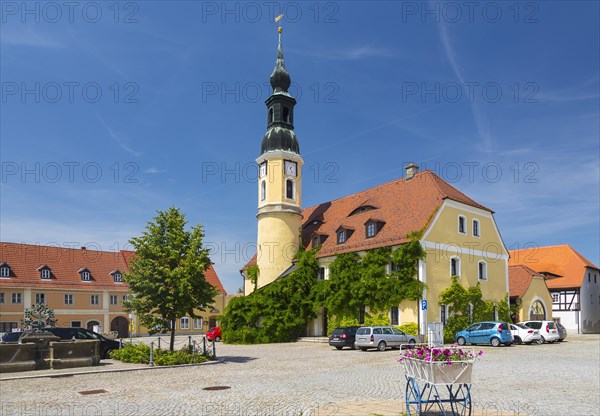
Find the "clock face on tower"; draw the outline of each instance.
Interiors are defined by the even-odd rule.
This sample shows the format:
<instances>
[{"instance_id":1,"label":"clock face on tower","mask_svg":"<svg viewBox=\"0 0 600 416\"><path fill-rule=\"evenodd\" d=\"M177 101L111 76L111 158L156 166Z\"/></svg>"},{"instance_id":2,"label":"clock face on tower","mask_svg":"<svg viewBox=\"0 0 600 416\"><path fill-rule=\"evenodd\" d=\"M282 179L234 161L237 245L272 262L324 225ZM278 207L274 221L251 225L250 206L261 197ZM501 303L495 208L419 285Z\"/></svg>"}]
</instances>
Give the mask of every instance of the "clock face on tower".
<instances>
[{"instance_id":1,"label":"clock face on tower","mask_svg":"<svg viewBox=\"0 0 600 416\"><path fill-rule=\"evenodd\" d=\"M296 176L297 174L297 166L296 162L286 160L284 166L284 173L288 175Z\"/></svg>"}]
</instances>

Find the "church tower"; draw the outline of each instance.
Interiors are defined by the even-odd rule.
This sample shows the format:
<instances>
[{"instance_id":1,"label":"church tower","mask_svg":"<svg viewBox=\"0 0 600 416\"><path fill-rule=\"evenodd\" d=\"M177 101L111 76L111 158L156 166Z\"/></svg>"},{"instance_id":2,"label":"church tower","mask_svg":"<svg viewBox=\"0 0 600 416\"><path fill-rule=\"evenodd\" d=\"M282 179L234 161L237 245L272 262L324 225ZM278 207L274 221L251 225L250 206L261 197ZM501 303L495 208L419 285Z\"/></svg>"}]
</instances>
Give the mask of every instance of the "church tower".
<instances>
[{"instance_id":1,"label":"church tower","mask_svg":"<svg viewBox=\"0 0 600 416\"><path fill-rule=\"evenodd\" d=\"M304 162L300 154L298 142L294 130L294 109L296 101L288 92L291 82L290 76L285 67L281 39L283 28L279 27L278 53L274 69L270 77L270 84L272 88L272 94L265 102L267 109L267 131L263 137L260 156L256 160L259 169L258 182L258 212L257 263L259 271L257 287L260 288L273 281L289 268L301 242L301 213L302 167ZM254 290L253 284L246 284L246 295Z\"/></svg>"}]
</instances>

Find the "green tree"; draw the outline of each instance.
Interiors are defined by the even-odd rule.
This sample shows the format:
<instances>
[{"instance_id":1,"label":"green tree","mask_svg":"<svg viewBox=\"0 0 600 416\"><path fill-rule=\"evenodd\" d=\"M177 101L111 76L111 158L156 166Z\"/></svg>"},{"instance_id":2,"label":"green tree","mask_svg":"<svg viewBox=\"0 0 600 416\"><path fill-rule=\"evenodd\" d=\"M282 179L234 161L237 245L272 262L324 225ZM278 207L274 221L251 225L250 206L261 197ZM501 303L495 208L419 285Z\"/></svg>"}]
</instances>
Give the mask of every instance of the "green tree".
<instances>
[{"instance_id":1,"label":"green tree","mask_svg":"<svg viewBox=\"0 0 600 416\"><path fill-rule=\"evenodd\" d=\"M150 334L171 332L170 351L174 349L175 321L184 316L199 318L196 312L213 303L217 290L204 278L204 273L211 265L207 249L203 248L202 240L204 236L203 228L198 225L187 231L185 217L178 208L172 207L165 212L159 211L153 222L148 222L146 229L140 237L131 238L130 242L135 249L136 254L129 267L129 272L122 276L133 294L132 298L124 303L127 310L136 312L142 325L148 328Z\"/></svg>"}]
</instances>

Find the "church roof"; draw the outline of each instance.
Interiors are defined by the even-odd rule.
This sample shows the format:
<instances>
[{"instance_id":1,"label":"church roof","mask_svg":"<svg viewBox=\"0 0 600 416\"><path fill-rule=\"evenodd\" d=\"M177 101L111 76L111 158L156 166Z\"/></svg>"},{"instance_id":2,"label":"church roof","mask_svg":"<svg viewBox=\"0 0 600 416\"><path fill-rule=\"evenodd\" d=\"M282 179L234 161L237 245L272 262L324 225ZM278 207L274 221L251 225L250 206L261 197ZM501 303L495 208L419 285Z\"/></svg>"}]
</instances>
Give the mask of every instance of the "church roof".
<instances>
[{"instance_id":1,"label":"church roof","mask_svg":"<svg viewBox=\"0 0 600 416\"><path fill-rule=\"evenodd\" d=\"M510 291L509 296L511 297L522 298L525 294L534 277L544 278L544 276L538 273L526 266L522 265L517 265L513 266L509 266L508 270L509 274L509 289Z\"/></svg>"},{"instance_id":2,"label":"church roof","mask_svg":"<svg viewBox=\"0 0 600 416\"><path fill-rule=\"evenodd\" d=\"M3 242L0 245L0 263L7 263L12 273L9 278L0 278L0 287L41 287L73 289L128 291L128 284L114 282L112 273L119 271L124 274L128 271L128 266L135 255L133 251L122 250L117 252L100 251L81 248L77 249ZM217 288L219 292L226 293L213 267L211 266L204 274L207 281ZM38 270L43 264L51 269L51 279L46 280L41 278ZM86 268L90 273L91 281L82 281L79 271Z\"/></svg>"},{"instance_id":3,"label":"church roof","mask_svg":"<svg viewBox=\"0 0 600 416\"><path fill-rule=\"evenodd\" d=\"M401 178L348 196L306 208L302 212L303 219L302 234L302 243L308 249L312 248L313 237L320 236L319 240L321 247L318 253L318 258L382 247L402 244L409 241L408 234L426 229L443 203L447 199L466 204L490 212L494 212L470 198L443 180L431 171L426 170L415 174L412 179ZM337 244L337 232L340 227L353 231L344 243ZM374 237L367 237L365 227L369 222L377 222L377 231ZM243 269L256 264L256 258L252 258Z\"/></svg>"},{"instance_id":4,"label":"church roof","mask_svg":"<svg viewBox=\"0 0 600 416\"><path fill-rule=\"evenodd\" d=\"M535 247L517 250L510 250L510 255L509 266L520 265L525 265L539 273L556 277L546 279L547 286L551 289L574 288L581 287L585 274L587 268L598 270L598 267L585 258L569 245L559 245L557 246Z\"/></svg>"}]
</instances>

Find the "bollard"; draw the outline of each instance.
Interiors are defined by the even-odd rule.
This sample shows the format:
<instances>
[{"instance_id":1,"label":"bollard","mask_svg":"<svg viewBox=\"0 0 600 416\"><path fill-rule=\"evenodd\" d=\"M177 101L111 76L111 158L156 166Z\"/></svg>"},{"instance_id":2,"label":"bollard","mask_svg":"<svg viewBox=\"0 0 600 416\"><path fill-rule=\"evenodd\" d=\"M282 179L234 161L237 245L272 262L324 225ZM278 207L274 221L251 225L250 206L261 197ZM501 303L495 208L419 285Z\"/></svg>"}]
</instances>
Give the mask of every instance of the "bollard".
<instances>
[{"instance_id":1,"label":"bollard","mask_svg":"<svg viewBox=\"0 0 600 416\"><path fill-rule=\"evenodd\" d=\"M158 340L158 349L161 349L161 339L159 335Z\"/></svg>"},{"instance_id":2,"label":"bollard","mask_svg":"<svg viewBox=\"0 0 600 416\"><path fill-rule=\"evenodd\" d=\"M203 352L205 355L206 351L206 338L204 335L203 340Z\"/></svg>"},{"instance_id":3,"label":"bollard","mask_svg":"<svg viewBox=\"0 0 600 416\"><path fill-rule=\"evenodd\" d=\"M192 335L188 336L188 348L191 347L192 343L192 338L191 336Z\"/></svg>"},{"instance_id":4,"label":"bollard","mask_svg":"<svg viewBox=\"0 0 600 416\"><path fill-rule=\"evenodd\" d=\"M216 352L215 339L213 339L212 342L212 354L213 358L217 358Z\"/></svg>"},{"instance_id":5,"label":"bollard","mask_svg":"<svg viewBox=\"0 0 600 416\"><path fill-rule=\"evenodd\" d=\"M150 350L150 355L149 364L151 367L154 366L153 353L154 346L154 342L151 342L150 345L151 349Z\"/></svg>"},{"instance_id":6,"label":"bollard","mask_svg":"<svg viewBox=\"0 0 600 416\"><path fill-rule=\"evenodd\" d=\"M192 357L193 358L195 358L196 352L196 340L193 341Z\"/></svg>"}]
</instances>

